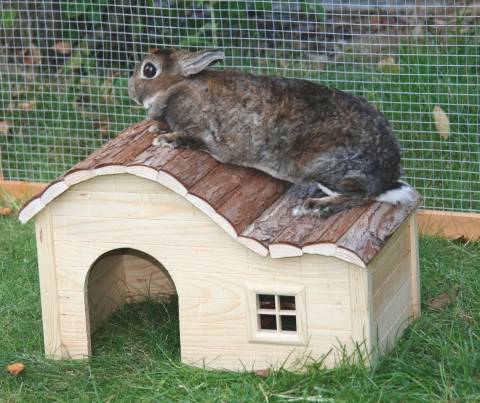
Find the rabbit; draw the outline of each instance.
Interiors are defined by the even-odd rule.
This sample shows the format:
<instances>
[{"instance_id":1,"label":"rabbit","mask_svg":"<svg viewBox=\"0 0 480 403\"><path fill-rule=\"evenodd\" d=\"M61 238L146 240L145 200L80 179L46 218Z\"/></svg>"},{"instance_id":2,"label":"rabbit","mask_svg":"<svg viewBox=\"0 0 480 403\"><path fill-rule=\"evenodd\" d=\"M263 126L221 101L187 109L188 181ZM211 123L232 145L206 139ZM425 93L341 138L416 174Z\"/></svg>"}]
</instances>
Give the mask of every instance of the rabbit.
<instances>
[{"instance_id":1,"label":"rabbit","mask_svg":"<svg viewBox=\"0 0 480 403\"><path fill-rule=\"evenodd\" d=\"M212 64L224 59L224 53L216 50L192 52L186 50L158 49L146 56L136 68L128 83L129 97L149 110L149 118L167 123L169 130L154 140L157 145L173 147L183 146L205 151L222 163L255 168L279 179L301 185L315 184L327 196L306 199L292 211L294 215L312 215L326 217L352 207L362 206L373 200L389 202L393 204L407 203L413 199L413 188L399 180L402 172L399 144L386 118L364 99L339 90L305 80L255 75L237 71L206 69Z\"/></svg>"}]
</instances>

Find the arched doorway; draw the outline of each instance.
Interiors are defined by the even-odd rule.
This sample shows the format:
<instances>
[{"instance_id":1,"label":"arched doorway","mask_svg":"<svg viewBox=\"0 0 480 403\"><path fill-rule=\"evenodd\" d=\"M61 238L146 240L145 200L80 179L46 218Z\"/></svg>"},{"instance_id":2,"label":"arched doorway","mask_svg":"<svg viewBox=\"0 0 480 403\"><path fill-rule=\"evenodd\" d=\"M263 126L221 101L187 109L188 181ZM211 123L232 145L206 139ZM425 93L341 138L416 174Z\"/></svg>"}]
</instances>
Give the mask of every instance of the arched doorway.
<instances>
[{"instance_id":1,"label":"arched doorway","mask_svg":"<svg viewBox=\"0 0 480 403\"><path fill-rule=\"evenodd\" d=\"M172 298L176 298L177 294L174 282L163 265L150 255L132 248L120 248L104 253L92 264L87 277L85 287L86 294L89 331L91 336L107 318L124 304L140 302L150 298L158 301L169 302Z\"/></svg>"}]
</instances>

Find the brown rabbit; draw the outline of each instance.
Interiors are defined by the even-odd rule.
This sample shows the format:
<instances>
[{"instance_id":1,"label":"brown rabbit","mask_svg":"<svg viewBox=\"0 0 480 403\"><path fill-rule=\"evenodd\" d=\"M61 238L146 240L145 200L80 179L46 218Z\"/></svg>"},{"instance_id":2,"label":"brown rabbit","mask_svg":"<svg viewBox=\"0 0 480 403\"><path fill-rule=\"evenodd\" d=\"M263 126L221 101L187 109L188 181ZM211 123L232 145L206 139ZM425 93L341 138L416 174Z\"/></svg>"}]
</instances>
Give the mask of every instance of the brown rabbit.
<instances>
[{"instance_id":1,"label":"brown rabbit","mask_svg":"<svg viewBox=\"0 0 480 403\"><path fill-rule=\"evenodd\" d=\"M401 173L400 148L385 117L364 100L344 92L307 81L254 75L236 71L205 70L209 65L224 58L224 54L219 51L190 52L183 50L158 50L145 57L129 80L129 96L149 109L149 117L166 123L171 131L159 135L156 144L174 147L183 146L206 151L219 161L258 169L280 179L299 184L316 184L327 196L320 198L310 198L295 210L295 214L313 214L325 217L350 207L360 206L371 200L377 200L398 203L411 201L412 188L399 180Z\"/></svg>"}]
</instances>

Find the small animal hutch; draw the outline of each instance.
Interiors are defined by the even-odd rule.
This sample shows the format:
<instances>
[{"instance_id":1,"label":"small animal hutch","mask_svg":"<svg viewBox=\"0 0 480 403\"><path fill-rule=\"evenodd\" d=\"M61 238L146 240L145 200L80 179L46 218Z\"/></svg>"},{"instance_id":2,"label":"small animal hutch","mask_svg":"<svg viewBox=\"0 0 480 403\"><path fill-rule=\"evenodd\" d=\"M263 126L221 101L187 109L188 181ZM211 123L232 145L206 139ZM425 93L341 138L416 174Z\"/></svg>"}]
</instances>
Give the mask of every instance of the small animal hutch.
<instances>
[{"instance_id":1,"label":"small animal hutch","mask_svg":"<svg viewBox=\"0 0 480 403\"><path fill-rule=\"evenodd\" d=\"M255 170L221 164L203 152L152 146L158 127L156 122L144 121L126 130L50 185L21 209L19 217L23 223L35 216L45 347L47 356L54 358L79 358L91 355L90 335L102 321L123 303L141 300L147 295L163 298L178 295L182 361L189 364L236 370L286 366L324 357L326 366L334 366L342 349L351 353L360 349L366 352L384 351L419 314L418 252L415 213L420 197L411 205L394 206L379 202L345 211L325 219L308 216L294 217L291 210L315 190L296 187Z\"/></svg>"}]
</instances>

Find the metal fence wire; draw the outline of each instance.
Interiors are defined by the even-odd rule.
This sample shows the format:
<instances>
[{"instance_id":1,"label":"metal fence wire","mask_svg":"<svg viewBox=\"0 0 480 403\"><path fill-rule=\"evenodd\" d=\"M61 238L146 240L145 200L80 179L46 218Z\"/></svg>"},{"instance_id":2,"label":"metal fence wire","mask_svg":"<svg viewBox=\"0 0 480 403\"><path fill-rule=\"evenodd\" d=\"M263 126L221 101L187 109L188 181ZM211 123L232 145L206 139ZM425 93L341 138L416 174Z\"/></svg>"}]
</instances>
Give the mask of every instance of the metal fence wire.
<instances>
[{"instance_id":1,"label":"metal fence wire","mask_svg":"<svg viewBox=\"0 0 480 403\"><path fill-rule=\"evenodd\" d=\"M226 52L226 62L215 68L232 68L268 75L276 75L313 80L365 97L388 116L403 149L405 178L425 196L425 207L437 209L480 212L480 140L479 127L480 3L475 1L355 0L224 1L122 0L43 1L3 0L0 6L0 170L6 180L45 181L53 179L128 125L145 117L145 111L128 99L127 80L135 64L149 49L157 47L220 48Z\"/></svg>"}]
</instances>

